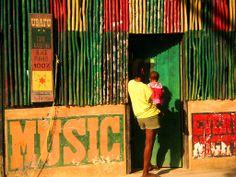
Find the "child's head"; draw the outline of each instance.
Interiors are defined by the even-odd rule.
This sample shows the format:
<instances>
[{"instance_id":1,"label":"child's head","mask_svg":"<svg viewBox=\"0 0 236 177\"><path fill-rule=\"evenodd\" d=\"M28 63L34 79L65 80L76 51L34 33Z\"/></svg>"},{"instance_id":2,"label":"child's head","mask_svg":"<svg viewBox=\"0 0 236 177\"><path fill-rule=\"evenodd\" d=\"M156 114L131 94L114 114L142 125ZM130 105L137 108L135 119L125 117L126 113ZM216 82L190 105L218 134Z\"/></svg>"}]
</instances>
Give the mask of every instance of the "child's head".
<instances>
[{"instance_id":1,"label":"child's head","mask_svg":"<svg viewBox=\"0 0 236 177\"><path fill-rule=\"evenodd\" d=\"M150 74L150 81L158 81L159 79L159 73L155 71L152 71Z\"/></svg>"}]
</instances>

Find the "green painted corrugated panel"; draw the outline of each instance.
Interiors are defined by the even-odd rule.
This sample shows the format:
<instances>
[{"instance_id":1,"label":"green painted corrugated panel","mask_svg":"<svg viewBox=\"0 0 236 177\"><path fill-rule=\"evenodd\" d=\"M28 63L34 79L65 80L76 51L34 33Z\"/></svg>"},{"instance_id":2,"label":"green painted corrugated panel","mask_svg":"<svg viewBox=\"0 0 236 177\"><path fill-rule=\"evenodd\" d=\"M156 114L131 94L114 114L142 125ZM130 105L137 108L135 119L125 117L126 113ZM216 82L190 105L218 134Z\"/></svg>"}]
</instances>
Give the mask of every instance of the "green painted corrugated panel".
<instances>
[{"instance_id":1,"label":"green painted corrugated panel","mask_svg":"<svg viewBox=\"0 0 236 177\"><path fill-rule=\"evenodd\" d=\"M235 90L234 77L232 77L234 72L234 59L235 52L233 44L235 40L234 35L236 33L215 32L211 30L205 31L191 31L185 35L189 35L189 40L183 51L187 54L186 61L186 73L187 77L186 82L186 86L188 91L187 100L199 100L214 99L212 100L221 99L235 99L234 90Z\"/></svg>"},{"instance_id":2,"label":"green painted corrugated panel","mask_svg":"<svg viewBox=\"0 0 236 177\"><path fill-rule=\"evenodd\" d=\"M30 81L29 76L30 72L30 65L29 36L29 30L28 26L29 18L29 13L41 12L50 13L46 9L41 7L45 7L49 6L49 2L45 1L38 1L36 6L35 1L30 1L22 0L20 1L16 0L11 1L1 1L1 5L0 20L1 28L5 28L3 30L5 38L4 44L4 48L5 68L6 74L5 78L6 86L6 93L5 98L6 102L6 106L30 106ZM40 8L34 8L40 5Z\"/></svg>"},{"instance_id":3,"label":"green painted corrugated panel","mask_svg":"<svg viewBox=\"0 0 236 177\"><path fill-rule=\"evenodd\" d=\"M2 1L0 1L0 32L3 32L3 27L4 13L4 2Z\"/></svg>"}]
</instances>

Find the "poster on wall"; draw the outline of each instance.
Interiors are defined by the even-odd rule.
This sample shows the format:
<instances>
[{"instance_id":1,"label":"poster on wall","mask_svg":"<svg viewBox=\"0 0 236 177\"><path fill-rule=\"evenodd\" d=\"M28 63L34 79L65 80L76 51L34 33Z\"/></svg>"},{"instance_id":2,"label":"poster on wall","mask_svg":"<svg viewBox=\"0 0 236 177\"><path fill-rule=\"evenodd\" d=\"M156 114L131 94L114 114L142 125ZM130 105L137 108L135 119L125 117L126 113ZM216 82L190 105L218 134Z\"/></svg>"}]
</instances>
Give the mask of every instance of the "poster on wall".
<instances>
[{"instance_id":1,"label":"poster on wall","mask_svg":"<svg viewBox=\"0 0 236 177\"><path fill-rule=\"evenodd\" d=\"M31 102L51 102L54 100L53 93L53 30L52 25L53 27L52 14L30 14L30 41L31 63Z\"/></svg>"},{"instance_id":2,"label":"poster on wall","mask_svg":"<svg viewBox=\"0 0 236 177\"><path fill-rule=\"evenodd\" d=\"M217 157L236 156L236 112L230 112L228 113L198 113L192 114L193 122L193 158L198 159Z\"/></svg>"}]
</instances>

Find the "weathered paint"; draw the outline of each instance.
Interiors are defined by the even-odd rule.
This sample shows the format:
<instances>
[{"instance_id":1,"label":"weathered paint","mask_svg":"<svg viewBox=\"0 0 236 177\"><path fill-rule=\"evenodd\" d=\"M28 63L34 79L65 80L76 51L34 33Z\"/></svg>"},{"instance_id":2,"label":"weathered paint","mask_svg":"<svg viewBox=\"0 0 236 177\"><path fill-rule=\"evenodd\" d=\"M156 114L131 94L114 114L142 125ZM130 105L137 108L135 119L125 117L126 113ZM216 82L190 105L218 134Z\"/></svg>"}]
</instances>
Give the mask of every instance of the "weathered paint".
<instances>
[{"instance_id":1,"label":"weathered paint","mask_svg":"<svg viewBox=\"0 0 236 177\"><path fill-rule=\"evenodd\" d=\"M53 101L53 44L53 40L52 36L53 26L52 14L30 14L30 31L31 35L30 36L31 58L31 102L46 102Z\"/></svg>"},{"instance_id":2,"label":"weathered paint","mask_svg":"<svg viewBox=\"0 0 236 177\"><path fill-rule=\"evenodd\" d=\"M236 113L211 113L209 114L205 113L201 113L199 114L197 113L192 115L193 123L193 157L196 158L217 157L228 156L235 156L236 154Z\"/></svg>"},{"instance_id":3,"label":"weathered paint","mask_svg":"<svg viewBox=\"0 0 236 177\"><path fill-rule=\"evenodd\" d=\"M236 100L231 101L229 100L217 100L215 101L211 100L206 101L188 101L188 146L189 148L185 150L185 154L184 156L188 158L189 167L192 169L223 168L229 168L235 166L236 159L235 152L235 120L236 104ZM227 149L222 149L224 147ZM218 158L222 156L225 157Z\"/></svg>"},{"instance_id":4,"label":"weathered paint","mask_svg":"<svg viewBox=\"0 0 236 177\"><path fill-rule=\"evenodd\" d=\"M33 176L36 175L38 169L51 169L50 175L52 173L58 176L64 176L56 172L58 168L64 168L78 170L77 168L82 168L95 169L99 164L100 168L105 168L106 165L110 165L115 166L113 170L117 168L124 168L118 173L125 174L126 165L125 161L124 138L124 123L125 119L124 106L115 106L119 109L114 110L114 106L104 106L97 109L95 108L56 107L36 109L14 110L7 110L5 123L6 129L6 168L9 175L16 175L33 173ZM97 176L104 176L98 173ZM73 177L74 171L71 173ZM42 114L40 116L39 110ZM108 174L109 174L113 171L111 170ZM18 112L20 114L16 116Z\"/></svg>"},{"instance_id":5,"label":"weathered paint","mask_svg":"<svg viewBox=\"0 0 236 177\"><path fill-rule=\"evenodd\" d=\"M104 0L104 31L107 32L128 32L128 16L128 0L113 0L115 1ZM114 8L109 8L112 6Z\"/></svg>"},{"instance_id":6,"label":"weathered paint","mask_svg":"<svg viewBox=\"0 0 236 177\"><path fill-rule=\"evenodd\" d=\"M128 33L143 34L149 33L156 34L185 32L189 30L196 30L197 33L185 33L187 43L184 45L190 49L185 49L187 88L188 98L193 100L200 99L234 99L233 67L233 60L235 53L233 49L235 38L235 15L235 1L213 1L206 2L198 0L191 1L183 0L129 0L108 0L100 1L94 0L88 1L84 0L78 1L73 0L49 1L21 1L13 0L1 2L0 19L0 27L4 34L4 51L6 75L5 79L6 83L6 106L10 107L19 106L30 106L30 89L31 83L27 74L30 69L30 38L31 34L28 25L30 13L52 13L54 23L53 30L55 34L53 41L55 49L52 55L57 56L60 61L57 77L58 81L55 85L55 99L57 105L89 105L127 103L128 99L127 91L128 55ZM41 83L44 83L44 76L36 73L41 79ZM43 21L39 26L44 27ZM39 83L39 88L44 85Z\"/></svg>"},{"instance_id":7,"label":"weathered paint","mask_svg":"<svg viewBox=\"0 0 236 177\"><path fill-rule=\"evenodd\" d=\"M233 71L234 65L233 60L235 53L233 48L234 46L234 41L236 41L233 33L222 33L216 32L212 30L205 30L201 31L189 31L185 36L183 51L185 55L184 57L185 69L186 73L184 77L186 85L185 100L195 100L222 99L220 100L229 99L235 99L235 89Z\"/></svg>"},{"instance_id":8,"label":"weathered paint","mask_svg":"<svg viewBox=\"0 0 236 177\"><path fill-rule=\"evenodd\" d=\"M180 112L181 108L180 94L180 61L179 57L180 55L180 51L179 36L175 36L175 39L173 36L172 41L173 42L171 45L168 39L164 40L162 38L162 44L155 47L158 48L162 48L161 54L160 52L153 58L155 63L153 70L157 71L160 75L159 82L163 85L164 91L164 102L162 108L165 115L160 121L161 127L158 132L158 135L154 144L153 152L152 157L152 163L159 166L168 167L182 167L181 129L181 119ZM165 49L165 45L170 45L167 49Z\"/></svg>"},{"instance_id":9,"label":"weathered paint","mask_svg":"<svg viewBox=\"0 0 236 177\"><path fill-rule=\"evenodd\" d=\"M3 130L4 130L4 122L3 124L4 116L4 108L3 104L4 102L3 98L4 96L4 80L3 82L4 74L4 65L2 49L3 49L3 35L0 29L0 129ZM0 177L4 176L4 140L3 131L1 131L0 136Z\"/></svg>"}]
</instances>

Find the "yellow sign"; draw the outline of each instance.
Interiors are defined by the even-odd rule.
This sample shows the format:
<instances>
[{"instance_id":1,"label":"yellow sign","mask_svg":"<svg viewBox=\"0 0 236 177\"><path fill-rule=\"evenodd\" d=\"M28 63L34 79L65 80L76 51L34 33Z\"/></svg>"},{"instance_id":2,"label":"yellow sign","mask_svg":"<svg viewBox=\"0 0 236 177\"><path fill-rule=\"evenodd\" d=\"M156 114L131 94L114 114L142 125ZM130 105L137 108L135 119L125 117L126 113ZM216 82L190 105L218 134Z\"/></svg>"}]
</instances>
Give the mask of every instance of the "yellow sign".
<instances>
[{"instance_id":1,"label":"yellow sign","mask_svg":"<svg viewBox=\"0 0 236 177\"><path fill-rule=\"evenodd\" d=\"M52 82L53 84L52 71L32 71L32 91L48 91L53 89Z\"/></svg>"}]
</instances>

